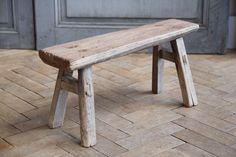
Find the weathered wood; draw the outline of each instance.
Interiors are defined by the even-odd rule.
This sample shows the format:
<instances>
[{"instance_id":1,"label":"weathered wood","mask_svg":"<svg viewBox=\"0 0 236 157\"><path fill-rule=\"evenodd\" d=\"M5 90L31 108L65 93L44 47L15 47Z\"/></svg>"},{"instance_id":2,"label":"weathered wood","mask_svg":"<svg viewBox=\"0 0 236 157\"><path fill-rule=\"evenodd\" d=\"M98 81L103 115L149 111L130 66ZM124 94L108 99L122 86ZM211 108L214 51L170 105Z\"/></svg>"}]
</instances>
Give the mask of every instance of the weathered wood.
<instances>
[{"instance_id":1,"label":"weathered wood","mask_svg":"<svg viewBox=\"0 0 236 157\"><path fill-rule=\"evenodd\" d=\"M236 150L230 147L228 147L224 144L217 142L213 139L209 138L205 136L203 136L195 132L191 131L187 129L186 129L174 134L173 135L173 136L184 141L185 141L190 144L208 152L217 156L235 157L236 153Z\"/></svg>"},{"instance_id":2,"label":"weathered wood","mask_svg":"<svg viewBox=\"0 0 236 157\"><path fill-rule=\"evenodd\" d=\"M184 105L187 107L191 107L197 105L198 103L195 88L194 86L191 72L189 62L188 60L186 51L183 38L180 38L170 42L175 56L175 61L178 75L179 79L180 86L181 88Z\"/></svg>"},{"instance_id":3,"label":"weathered wood","mask_svg":"<svg viewBox=\"0 0 236 157\"><path fill-rule=\"evenodd\" d=\"M160 55L159 54L160 58L162 58L171 62L175 62L175 58L173 53L171 52L169 52L161 50L159 53Z\"/></svg>"},{"instance_id":4,"label":"weathered wood","mask_svg":"<svg viewBox=\"0 0 236 157\"><path fill-rule=\"evenodd\" d=\"M163 77L164 63L163 59L160 58L160 46L156 46L154 47L153 48L153 56L152 73L152 90L153 94L157 94L161 93L161 92L163 85Z\"/></svg>"},{"instance_id":5,"label":"weathered wood","mask_svg":"<svg viewBox=\"0 0 236 157\"><path fill-rule=\"evenodd\" d=\"M209 138L214 139L214 140L219 142L220 143L230 146L236 143L236 137L234 136L214 128L207 125L196 120L192 119L188 117L184 117L174 121L174 123L175 123L187 129L194 131L194 132Z\"/></svg>"},{"instance_id":6,"label":"weathered wood","mask_svg":"<svg viewBox=\"0 0 236 157\"><path fill-rule=\"evenodd\" d=\"M94 93L92 77L92 67L86 67L86 68L78 70L78 79L79 81L78 85L79 93L79 99L80 119L80 125L81 141L81 145L85 147L89 147L95 145L96 143L96 133L95 120L94 101Z\"/></svg>"},{"instance_id":7,"label":"weathered wood","mask_svg":"<svg viewBox=\"0 0 236 157\"><path fill-rule=\"evenodd\" d=\"M186 34L195 31L199 28L199 25L192 23L179 20L172 19L160 22L139 27L132 29L124 30L106 34L81 40L55 46L44 49L39 51L39 55L45 63L58 68L69 68L72 70L80 69L86 66L101 62L115 57L125 55L149 47L154 46L167 41L173 40Z\"/></svg>"},{"instance_id":8,"label":"weathered wood","mask_svg":"<svg viewBox=\"0 0 236 157\"><path fill-rule=\"evenodd\" d=\"M64 76L63 78L62 76L61 88L76 94L78 94L78 79L75 78L71 76Z\"/></svg>"},{"instance_id":9,"label":"weathered wood","mask_svg":"<svg viewBox=\"0 0 236 157\"><path fill-rule=\"evenodd\" d=\"M72 75L72 71L67 71L60 69L58 73L56 84L52 101L49 118L49 127L54 128L56 128L62 126L64 119L66 108L66 104L68 93L66 90L62 89L62 77L67 75L71 76Z\"/></svg>"},{"instance_id":10,"label":"weathered wood","mask_svg":"<svg viewBox=\"0 0 236 157\"><path fill-rule=\"evenodd\" d=\"M13 98L19 98L19 93L11 93L3 89L0 92L0 136L6 143L10 143L10 147L6 149L2 149L0 139L0 157L34 156L33 152L37 152L46 147L51 147L56 146L75 156L92 157L97 156L104 157L108 154L117 154L117 156L123 154L124 147L127 152L131 151L135 154L127 154L127 156L150 156L149 151L155 150L154 154L165 151L173 150L177 150L191 157L198 157L202 156L207 157L226 156L229 150L236 147L235 143L236 131L236 117L233 112L236 112L236 93L232 88L236 88L236 77L233 78L236 64L236 51L231 51L224 56L206 55L191 55L190 63L195 67L190 70L195 74L198 84L198 90L203 102L192 109L187 109L181 106L173 97L179 96L177 81L173 75L175 71L174 67L164 68L168 75L165 81L168 86L165 90L168 94L164 94L160 96L155 96L144 94L140 91L148 91L150 82L146 79L151 77L147 74L151 69L150 58L150 54L142 53L129 55L116 60L95 66L94 87L97 94L95 98L96 104L96 127L97 133L103 137L98 139L96 148L92 149L85 149L79 145L77 141L80 137L79 112L76 100L78 96L71 94L68 98L67 114L63 126L63 131L49 129L45 126L49 112L50 97L33 100L23 99L35 108L24 112L13 105L17 103L22 104L19 100ZM8 68L8 72L18 67L22 67L22 63L27 63L29 59L25 54L31 53L30 60L36 60L34 67L39 67L44 66L45 70L49 67L39 61L34 51L27 51L15 54L11 54L6 50L0 50L0 62L5 62L0 67L1 75ZM166 148L166 146L174 142L174 139L167 144L161 139L185 129L192 131L188 138L185 131L179 138L190 143ZM112 74L116 73L115 79L126 77L131 79L127 82L120 84L111 81ZM3 77L0 81L1 88L15 84L22 85L12 80L7 82ZM43 84L50 85L49 93L54 82L49 80ZM151 147L157 143L162 144L161 150L157 150L159 147ZM219 149L224 144L224 154L219 154ZM144 149L140 154L140 150L144 145L153 149ZM204 144L212 139L215 141L215 144ZM55 148L56 156L61 155L60 151ZM199 135L191 140L193 132ZM46 76L50 77L54 77L54 72ZM230 89L227 81L232 81ZM199 139L199 136L203 136L207 139ZM34 93L40 92L35 87ZM216 154L216 156L206 152L207 151ZM117 144L109 145L110 141ZM112 100L120 98L119 102ZM29 67L32 65L24 65L24 67ZM14 73L26 78L24 75ZM28 108L23 104L23 109ZM217 71L214 65L217 65ZM133 147L136 151L132 151ZM176 157L172 153L171 156ZM196 143L196 141L203 143Z\"/></svg>"},{"instance_id":11,"label":"weathered wood","mask_svg":"<svg viewBox=\"0 0 236 157\"><path fill-rule=\"evenodd\" d=\"M186 56L186 52L182 38L178 38L196 30L200 27L196 24L179 20L167 20L162 22L147 25L133 29L120 31L94 37L82 40L59 45L42 50L39 51L39 55L44 62L60 69L58 76L52 103L49 121L50 127L54 128L62 125L65 113L66 105L67 91L75 93L79 95L81 138L81 145L85 147L89 147L96 144L96 136L94 102L94 95L92 77L92 65L115 57L125 55L148 47L153 46L153 62L152 85L152 92L156 94L160 93L162 89L162 79L164 64L164 59L171 61L176 63L178 73L185 105L190 107L197 104L196 94L194 89L189 65ZM160 51L159 43L168 42L166 41L171 41L173 49L175 53L171 53ZM71 76L72 71L78 69L78 80Z\"/></svg>"}]
</instances>

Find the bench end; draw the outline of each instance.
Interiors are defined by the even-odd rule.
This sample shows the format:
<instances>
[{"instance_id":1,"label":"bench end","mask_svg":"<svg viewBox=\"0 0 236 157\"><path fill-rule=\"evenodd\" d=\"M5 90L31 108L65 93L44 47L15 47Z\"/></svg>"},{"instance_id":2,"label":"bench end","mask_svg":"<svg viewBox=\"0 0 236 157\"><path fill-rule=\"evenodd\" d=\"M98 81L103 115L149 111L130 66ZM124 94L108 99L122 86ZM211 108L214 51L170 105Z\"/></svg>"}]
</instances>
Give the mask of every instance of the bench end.
<instances>
[{"instance_id":1,"label":"bench end","mask_svg":"<svg viewBox=\"0 0 236 157\"><path fill-rule=\"evenodd\" d=\"M70 67L70 63L69 61L54 55L51 53L46 52L48 51L43 50L39 50L38 53L41 60L45 63L56 68L63 69L68 69Z\"/></svg>"}]
</instances>

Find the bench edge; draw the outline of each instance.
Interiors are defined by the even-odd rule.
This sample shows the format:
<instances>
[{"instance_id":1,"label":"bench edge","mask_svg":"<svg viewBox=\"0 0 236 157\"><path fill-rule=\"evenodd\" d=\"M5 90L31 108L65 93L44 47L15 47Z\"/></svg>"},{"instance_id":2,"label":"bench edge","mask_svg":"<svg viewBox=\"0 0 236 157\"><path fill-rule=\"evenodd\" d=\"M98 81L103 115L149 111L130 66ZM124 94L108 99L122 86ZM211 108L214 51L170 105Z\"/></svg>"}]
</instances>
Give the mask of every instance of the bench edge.
<instances>
[{"instance_id":1,"label":"bench edge","mask_svg":"<svg viewBox=\"0 0 236 157\"><path fill-rule=\"evenodd\" d=\"M43 50L39 50L38 52L39 56L44 63L57 68L62 69L66 69L70 67L70 63L69 61L54 55Z\"/></svg>"},{"instance_id":2,"label":"bench edge","mask_svg":"<svg viewBox=\"0 0 236 157\"><path fill-rule=\"evenodd\" d=\"M178 38L184 37L185 35L195 31L199 30L200 26L198 24L192 23L194 24L190 27L184 28L181 33L178 33L169 37L162 38L164 39L159 39L155 41L154 36L153 38L140 41L139 43L141 43L139 47L135 46L137 43L131 43L131 44L119 47L116 48L108 51L99 53L85 58L81 59L78 61L71 62L69 68L72 70L80 69L84 67L92 65L98 63L117 57L127 55L135 51L137 51L164 43L170 41L174 40ZM122 49L126 49L127 50L122 50Z\"/></svg>"}]
</instances>

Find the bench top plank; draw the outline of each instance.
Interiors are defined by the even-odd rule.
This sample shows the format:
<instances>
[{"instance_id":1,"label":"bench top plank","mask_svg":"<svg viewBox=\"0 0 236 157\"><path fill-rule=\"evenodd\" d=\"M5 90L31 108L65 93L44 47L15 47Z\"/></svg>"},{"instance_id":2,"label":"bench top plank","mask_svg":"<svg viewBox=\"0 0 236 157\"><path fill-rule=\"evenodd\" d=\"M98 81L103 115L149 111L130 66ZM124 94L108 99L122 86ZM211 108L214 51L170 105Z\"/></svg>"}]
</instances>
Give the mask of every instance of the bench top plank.
<instances>
[{"instance_id":1,"label":"bench top plank","mask_svg":"<svg viewBox=\"0 0 236 157\"><path fill-rule=\"evenodd\" d=\"M199 29L199 25L192 23L184 21L173 19L163 21L134 28L113 32L84 39L50 47L39 51L39 56L45 63L58 68L67 68L73 70L79 69L84 67L90 65L110 59L115 57L124 55L150 47L155 46L161 43L176 39L183 36L188 33L195 31Z\"/></svg>"}]
</instances>

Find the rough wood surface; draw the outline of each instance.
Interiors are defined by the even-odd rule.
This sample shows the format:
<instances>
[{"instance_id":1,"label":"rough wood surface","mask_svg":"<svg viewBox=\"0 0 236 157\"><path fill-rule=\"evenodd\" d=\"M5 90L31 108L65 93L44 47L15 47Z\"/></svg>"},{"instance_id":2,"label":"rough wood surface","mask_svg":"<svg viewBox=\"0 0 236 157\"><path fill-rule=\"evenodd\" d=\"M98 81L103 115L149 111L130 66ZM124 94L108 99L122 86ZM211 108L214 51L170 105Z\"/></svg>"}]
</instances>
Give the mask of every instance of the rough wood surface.
<instances>
[{"instance_id":1,"label":"rough wood surface","mask_svg":"<svg viewBox=\"0 0 236 157\"><path fill-rule=\"evenodd\" d=\"M81 142L82 146L87 147L94 146L96 143L96 133L95 120L94 101L94 93L92 77L92 67L86 67L86 68L79 70L78 71L78 76L79 84L78 82L79 95L79 99L80 119L80 124Z\"/></svg>"},{"instance_id":2,"label":"rough wood surface","mask_svg":"<svg viewBox=\"0 0 236 157\"><path fill-rule=\"evenodd\" d=\"M97 147L84 148L79 145L80 133L80 126L78 100L78 96L74 94L68 94L67 111L65 117L64 124L61 128L55 129L48 128L47 123L47 119L49 112L55 83L57 75L57 70L41 62L37 55L36 51L22 50L13 50L17 53L12 53L12 50L0 50L0 89L0 157L34 157L42 156L43 152L52 152L48 156L58 157L63 156L84 157L95 157L118 156L125 153L128 156L156 156L174 157L179 155L165 152L176 151L181 152L183 157L225 157L236 156L236 133L236 96L236 76L236 51L229 52L225 55L188 55L191 66L195 84L198 92L199 105L193 108L188 108L180 107L182 100L175 65L170 62L165 62L165 93L157 96L150 93L150 89L152 65L151 63L152 55L144 53L135 53L96 65L93 68L94 73L93 77L94 81L97 137ZM11 88L18 92L19 87L29 90L40 96L34 101L29 97L21 97L22 93L9 90L9 86L17 87L18 84L18 88ZM20 76L16 78L25 78L25 83L34 84L40 84L41 88L31 88L10 78L6 73L10 72ZM179 145L177 141L181 140L183 144ZM14 69L25 69L20 71ZM35 77L29 76L33 73ZM173 135L179 139L172 138ZM26 72L31 69L30 73ZM66 154L65 151L71 154Z\"/></svg>"},{"instance_id":3,"label":"rough wood surface","mask_svg":"<svg viewBox=\"0 0 236 157\"><path fill-rule=\"evenodd\" d=\"M107 60L114 57L123 55L143 49L149 47L154 46L167 41L173 40L186 34L195 31L199 28L199 25L192 23L173 19L168 20L135 28L106 34L85 39L64 44L58 45L44 49L39 51L39 56L45 63L58 68L69 68L72 70L78 69L86 66Z\"/></svg>"},{"instance_id":4,"label":"rough wood surface","mask_svg":"<svg viewBox=\"0 0 236 157\"><path fill-rule=\"evenodd\" d=\"M181 88L184 105L187 107L191 107L197 105L198 103L195 88L193 82L192 76L188 59L183 39L182 37L171 42L172 48L174 52L175 56L176 67L177 69L179 80L180 86Z\"/></svg>"},{"instance_id":5,"label":"rough wood surface","mask_svg":"<svg viewBox=\"0 0 236 157\"><path fill-rule=\"evenodd\" d=\"M163 78L162 74L163 76L164 65L164 61L161 57L160 59L160 46L157 46L153 47L153 55L152 76L152 90L153 94L157 94L161 93L161 91L163 87Z\"/></svg>"},{"instance_id":6,"label":"rough wood surface","mask_svg":"<svg viewBox=\"0 0 236 157\"><path fill-rule=\"evenodd\" d=\"M173 53L171 52L169 52L161 50L159 53L160 53L160 58L162 58L171 62L175 62L175 57Z\"/></svg>"},{"instance_id":7,"label":"rough wood surface","mask_svg":"<svg viewBox=\"0 0 236 157\"><path fill-rule=\"evenodd\" d=\"M64 118L66 110L66 104L68 93L69 92L63 89L62 88L62 80L63 76L68 75L72 75L72 74L71 70L70 72L63 70L59 70L57 79L56 84L52 101L49 117L49 126L52 128L54 128L62 126L63 122L64 122Z\"/></svg>"},{"instance_id":8,"label":"rough wood surface","mask_svg":"<svg viewBox=\"0 0 236 157\"><path fill-rule=\"evenodd\" d=\"M78 94L78 79L75 78L71 76L64 76L63 78L62 76L62 80L61 85L63 90L64 89L73 93Z\"/></svg>"}]
</instances>

